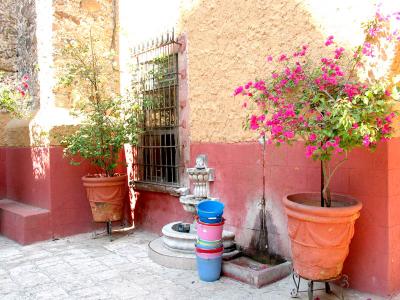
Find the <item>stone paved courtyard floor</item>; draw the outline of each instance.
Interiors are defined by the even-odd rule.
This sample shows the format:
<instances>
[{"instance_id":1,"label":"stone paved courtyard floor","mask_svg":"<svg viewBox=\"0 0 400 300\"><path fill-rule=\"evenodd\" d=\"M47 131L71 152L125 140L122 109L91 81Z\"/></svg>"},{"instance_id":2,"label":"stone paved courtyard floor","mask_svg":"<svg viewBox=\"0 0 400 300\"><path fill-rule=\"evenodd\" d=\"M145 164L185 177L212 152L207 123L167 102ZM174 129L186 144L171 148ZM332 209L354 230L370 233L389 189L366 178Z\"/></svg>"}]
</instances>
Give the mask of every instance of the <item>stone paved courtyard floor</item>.
<instances>
[{"instance_id":1,"label":"stone paved courtyard floor","mask_svg":"<svg viewBox=\"0 0 400 300\"><path fill-rule=\"evenodd\" d=\"M92 234L83 234L58 240L42 242L27 246L21 246L12 241L0 236L0 299L152 299L285 299L290 299L289 292L292 286L290 277L260 289L253 288L225 277L214 283L206 283L199 280L195 271L178 270L165 268L154 263L147 257L147 243L155 238L155 235L144 231L137 230L119 237L111 242L106 236L94 239ZM356 292L352 290L345 290L346 299L378 300L383 298ZM316 293L320 300L337 298ZM302 295L301 299L307 299L306 295ZM399 296L391 299L400 299Z\"/></svg>"}]
</instances>

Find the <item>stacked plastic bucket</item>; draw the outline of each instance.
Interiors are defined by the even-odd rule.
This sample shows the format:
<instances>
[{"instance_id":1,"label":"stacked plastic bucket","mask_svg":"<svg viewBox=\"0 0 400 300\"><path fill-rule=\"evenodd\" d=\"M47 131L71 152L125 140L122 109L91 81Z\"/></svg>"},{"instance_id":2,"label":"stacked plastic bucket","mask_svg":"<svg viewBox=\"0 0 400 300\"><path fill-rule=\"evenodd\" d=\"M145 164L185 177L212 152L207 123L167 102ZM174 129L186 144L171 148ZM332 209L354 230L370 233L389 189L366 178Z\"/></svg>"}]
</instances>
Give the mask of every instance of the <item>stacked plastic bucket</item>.
<instances>
[{"instance_id":1,"label":"stacked plastic bucket","mask_svg":"<svg viewBox=\"0 0 400 300\"><path fill-rule=\"evenodd\" d=\"M223 249L222 236L224 221L222 217L224 208L224 204L218 201L210 200L204 200L197 205L197 232L198 238L196 244L196 256L198 273L201 280L209 282L215 281L220 278L221 270Z\"/></svg>"}]
</instances>

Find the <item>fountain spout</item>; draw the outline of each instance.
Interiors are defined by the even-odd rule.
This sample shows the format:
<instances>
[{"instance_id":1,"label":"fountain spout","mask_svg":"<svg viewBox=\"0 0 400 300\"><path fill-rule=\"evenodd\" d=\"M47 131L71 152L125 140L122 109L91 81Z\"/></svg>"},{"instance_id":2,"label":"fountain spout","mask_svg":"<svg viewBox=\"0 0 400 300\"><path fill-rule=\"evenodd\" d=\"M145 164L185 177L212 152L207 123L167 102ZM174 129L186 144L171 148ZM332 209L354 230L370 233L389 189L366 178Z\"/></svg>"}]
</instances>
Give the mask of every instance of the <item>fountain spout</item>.
<instances>
[{"instance_id":1,"label":"fountain spout","mask_svg":"<svg viewBox=\"0 0 400 300\"><path fill-rule=\"evenodd\" d=\"M189 179L193 184L193 193L188 195L181 196L179 200L183 206L184 210L192 213L196 213L196 205L201 201L207 198L212 199L210 196L210 182L214 182L214 169L208 167L207 156L201 153L196 159L196 163L195 167L186 169Z\"/></svg>"}]
</instances>

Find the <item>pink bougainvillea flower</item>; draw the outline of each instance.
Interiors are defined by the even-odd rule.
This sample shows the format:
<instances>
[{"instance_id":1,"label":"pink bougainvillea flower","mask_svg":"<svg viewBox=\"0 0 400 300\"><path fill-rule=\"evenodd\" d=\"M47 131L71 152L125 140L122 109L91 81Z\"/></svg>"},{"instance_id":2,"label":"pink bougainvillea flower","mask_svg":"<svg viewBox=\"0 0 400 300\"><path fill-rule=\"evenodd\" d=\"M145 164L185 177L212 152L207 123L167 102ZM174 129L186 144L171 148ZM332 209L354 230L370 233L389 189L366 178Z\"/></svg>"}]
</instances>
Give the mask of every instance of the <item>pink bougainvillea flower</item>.
<instances>
[{"instance_id":1,"label":"pink bougainvillea flower","mask_svg":"<svg viewBox=\"0 0 400 300\"><path fill-rule=\"evenodd\" d=\"M314 133L311 133L309 136L309 141L313 142L316 141L317 137L318 136Z\"/></svg>"},{"instance_id":2,"label":"pink bougainvillea flower","mask_svg":"<svg viewBox=\"0 0 400 300\"><path fill-rule=\"evenodd\" d=\"M395 117L391 114L389 114L389 115L385 117L385 121L389 123L393 122L392 121L392 118Z\"/></svg>"},{"instance_id":3,"label":"pink bougainvillea flower","mask_svg":"<svg viewBox=\"0 0 400 300\"><path fill-rule=\"evenodd\" d=\"M340 59L342 55L345 50L343 47L340 47L336 49L335 52L335 57L333 58L337 59Z\"/></svg>"},{"instance_id":4,"label":"pink bougainvillea flower","mask_svg":"<svg viewBox=\"0 0 400 300\"><path fill-rule=\"evenodd\" d=\"M30 78L28 74L24 74L22 78L23 81L28 81Z\"/></svg>"},{"instance_id":5,"label":"pink bougainvillea flower","mask_svg":"<svg viewBox=\"0 0 400 300\"><path fill-rule=\"evenodd\" d=\"M358 123L354 123L352 126L352 129L357 129L359 127Z\"/></svg>"},{"instance_id":6,"label":"pink bougainvillea flower","mask_svg":"<svg viewBox=\"0 0 400 300\"><path fill-rule=\"evenodd\" d=\"M388 123L384 125L382 129L381 127L381 132L384 134L388 134L390 133L392 128L391 128L389 123Z\"/></svg>"},{"instance_id":7,"label":"pink bougainvillea flower","mask_svg":"<svg viewBox=\"0 0 400 300\"><path fill-rule=\"evenodd\" d=\"M19 93L20 93L22 97L25 97L26 94L24 90L19 86L16 87L18 88L16 88Z\"/></svg>"},{"instance_id":8,"label":"pink bougainvillea flower","mask_svg":"<svg viewBox=\"0 0 400 300\"><path fill-rule=\"evenodd\" d=\"M260 91L264 91L266 90L265 83L263 80L261 80L254 83L254 88Z\"/></svg>"},{"instance_id":9,"label":"pink bougainvillea flower","mask_svg":"<svg viewBox=\"0 0 400 300\"><path fill-rule=\"evenodd\" d=\"M325 42L325 46L329 46L329 45L333 44L333 42L334 36L332 35L331 34Z\"/></svg>"},{"instance_id":10,"label":"pink bougainvillea flower","mask_svg":"<svg viewBox=\"0 0 400 300\"><path fill-rule=\"evenodd\" d=\"M363 45L362 50L362 54L366 55L364 56L374 57L374 54L372 46L369 42L365 42Z\"/></svg>"},{"instance_id":11,"label":"pink bougainvillea flower","mask_svg":"<svg viewBox=\"0 0 400 300\"><path fill-rule=\"evenodd\" d=\"M282 133L283 129L283 127L279 125L272 125L271 130L272 134L276 135L280 135Z\"/></svg>"},{"instance_id":12,"label":"pink bougainvillea flower","mask_svg":"<svg viewBox=\"0 0 400 300\"><path fill-rule=\"evenodd\" d=\"M266 59L269 63L270 62L274 59L273 58L270 54L269 57L268 55Z\"/></svg>"},{"instance_id":13,"label":"pink bougainvillea flower","mask_svg":"<svg viewBox=\"0 0 400 300\"><path fill-rule=\"evenodd\" d=\"M293 131L286 131L285 133L284 131L284 136L289 139L294 137L295 135Z\"/></svg>"},{"instance_id":14,"label":"pink bougainvillea flower","mask_svg":"<svg viewBox=\"0 0 400 300\"><path fill-rule=\"evenodd\" d=\"M371 27L368 31L369 36L374 37L376 37L379 32L380 32L380 28L378 27Z\"/></svg>"},{"instance_id":15,"label":"pink bougainvillea flower","mask_svg":"<svg viewBox=\"0 0 400 300\"><path fill-rule=\"evenodd\" d=\"M279 77L280 76L276 73L272 73L272 78L275 79Z\"/></svg>"},{"instance_id":16,"label":"pink bougainvillea flower","mask_svg":"<svg viewBox=\"0 0 400 300\"><path fill-rule=\"evenodd\" d=\"M391 92L389 90L385 90L385 94L388 98L389 97L391 96Z\"/></svg>"},{"instance_id":17,"label":"pink bougainvillea flower","mask_svg":"<svg viewBox=\"0 0 400 300\"><path fill-rule=\"evenodd\" d=\"M235 96L241 94L242 93L244 89L243 86L238 86L235 90L233 95Z\"/></svg>"},{"instance_id":18,"label":"pink bougainvillea flower","mask_svg":"<svg viewBox=\"0 0 400 300\"><path fill-rule=\"evenodd\" d=\"M251 115L250 120L250 129L253 130L257 130L259 127L259 125L257 121L257 116L253 115Z\"/></svg>"},{"instance_id":19,"label":"pink bougainvillea flower","mask_svg":"<svg viewBox=\"0 0 400 300\"><path fill-rule=\"evenodd\" d=\"M345 84L344 88L344 92L346 93L350 100L351 100L357 95L361 94L361 90L362 86L355 84Z\"/></svg>"},{"instance_id":20,"label":"pink bougainvillea flower","mask_svg":"<svg viewBox=\"0 0 400 300\"><path fill-rule=\"evenodd\" d=\"M281 62L287 60L287 58L286 54L281 54L279 58L280 63Z\"/></svg>"},{"instance_id":21,"label":"pink bougainvillea flower","mask_svg":"<svg viewBox=\"0 0 400 300\"><path fill-rule=\"evenodd\" d=\"M363 142L362 142L365 147L369 147L371 143L370 138L368 135L365 135L363 138Z\"/></svg>"},{"instance_id":22,"label":"pink bougainvillea flower","mask_svg":"<svg viewBox=\"0 0 400 300\"><path fill-rule=\"evenodd\" d=\"M307 147L306 145L306 157L311 157L317 149L317 147L312 145L308 145Z\"/></svg>"}]
</instances>

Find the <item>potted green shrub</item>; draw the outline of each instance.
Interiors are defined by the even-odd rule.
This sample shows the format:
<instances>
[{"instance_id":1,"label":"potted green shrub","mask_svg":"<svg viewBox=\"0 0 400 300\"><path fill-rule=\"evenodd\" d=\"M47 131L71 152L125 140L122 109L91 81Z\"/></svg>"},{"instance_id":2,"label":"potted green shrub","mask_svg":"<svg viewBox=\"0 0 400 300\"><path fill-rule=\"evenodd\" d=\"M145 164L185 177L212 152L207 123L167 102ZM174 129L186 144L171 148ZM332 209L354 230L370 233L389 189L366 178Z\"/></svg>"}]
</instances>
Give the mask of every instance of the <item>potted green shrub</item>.
<instances>
[{"instance_id":1,"label":"potted green shrub","mask_svg":"<svg viewBox=\"0 0 400 300\"><path fill-rule=\"evenodd\" d=\"M130 96L123 97L114 91L119 88L113 79L116 75L113 65L114 53L103 48L100 43L91 36L85 40L72 40L68 41L62 53L67 62L61 70L60 84L65 87L70 88L76 99L75 106L73 113L80 121L75 132L63 138L61 143L64 147L64 154L71 158L71 164L78 165L84 160L88 161L97 169L97 173L87 175L82 178L95 222L108 222L121 220L123 213L123 201L126 195L127 175L116 172L117 166L121 164L120 157L121 149L125 143L136 145L138 139L141 106Z\"/></svg>"},{"instance_id":2,"label":"potted green shrub","mask_svg":"<svg viewBox=\"0 0 400 300\"><path fill-rule=\"evenodd\" d=\"M349 251L349 245L354 233L354 225L362 206L358 200L348 196L333 194L330 190L330 183L336 171L347 159L348 152L357 147L365 147L372 150L376 148L379 142L391 138L394 130L393 121L397 112L393 111L394 100L398 99L398 89L384 79L361 82L357 76L357 72L364 62L374 56L374 42L381 38L396 44L399 39L399 31L391 31L388 22L391 16L383 16L378 12L374 20L365 24L366 41L352 53L336 45L332 35L326 40L325 45L332 54L317 61L308 59L308 46L305 45L291 55L280 54L276 59L278 66L266 80L257 80L236 88L234 94L247 96L243 106L249 108L250 112L246 122L246 128L256 131L269 143L279 145L286 143L290 145L297 141L304 142L306 156L321 162L323 184L320 193L304 193L285 196L283 200L288 219L288 229L291 245L294 270L299 275L310 280L327 280L339 276ZM275 58L268 56L267 61L272 62ZM391 92L388 87L394 87Z\"/></svg>"}]
</instances>

